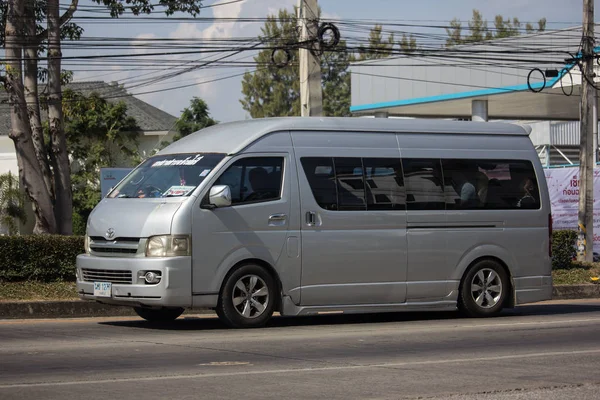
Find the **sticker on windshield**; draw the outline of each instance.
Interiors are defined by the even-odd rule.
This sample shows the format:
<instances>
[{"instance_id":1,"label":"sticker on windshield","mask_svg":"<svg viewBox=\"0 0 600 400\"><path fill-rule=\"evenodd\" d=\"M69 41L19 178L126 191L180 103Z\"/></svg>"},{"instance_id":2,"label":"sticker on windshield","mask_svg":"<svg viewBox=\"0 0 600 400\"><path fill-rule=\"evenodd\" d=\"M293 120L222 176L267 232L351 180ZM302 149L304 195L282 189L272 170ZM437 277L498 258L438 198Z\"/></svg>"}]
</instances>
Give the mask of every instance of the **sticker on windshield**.
<instances>
[{"instance_id":1,"label":"sticker on windshield","mask_svg":"<svg viewBox=\"0 0 600 400\"><path fill-rule=\"evenodd\" d=\"M185 196L191 192L195 189L195 186L171 186L170 188L165 191L162 195L163 197L167 197L169 196L173 197L178 196Z\"/></svg>"},{"instance_id":2,"label":"sticker on windshield","mask_svg":"<svg viewBox=\"0 0 600 400\"><path fill-rule=\"evenodd\" d=\"M210 171L210 169L206 169L202 171L199 176L202 177L204 177L208 175Z\"/></svg>"},{"instance_id":3,"label":"sticker on windshield","mask_svg":"<svg viewBox=\"0 0 600 400\"><path fill-rule=\"evenodd\" d=\"M157 161L152 164L152 167L173 166L192 166L197 164L204 156L200 155L195 155L194 157L190 156L184 159L176 159L176 158Z\"/></svg>"}]
</instances>

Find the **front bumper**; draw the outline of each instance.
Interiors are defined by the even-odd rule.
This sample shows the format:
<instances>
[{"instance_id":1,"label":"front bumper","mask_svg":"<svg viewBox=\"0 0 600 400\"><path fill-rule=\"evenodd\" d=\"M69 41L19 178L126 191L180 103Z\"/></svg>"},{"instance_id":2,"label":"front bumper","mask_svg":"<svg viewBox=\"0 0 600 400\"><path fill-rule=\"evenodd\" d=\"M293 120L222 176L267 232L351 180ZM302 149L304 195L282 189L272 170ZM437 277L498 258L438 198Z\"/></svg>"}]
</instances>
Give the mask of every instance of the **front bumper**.
<instances>
[{"instance_id":1,"label":"front bumper","mask_svg":"<svg viewBox=\"0 0 600 400\"><path fill-rule=\"evenodd\" d=\"M100 257L88 255L79 255L76 262L77 268L77 290L81 299L98 301L105 304L131 306L158 307L181 307L188 308L192 306L191 283L191 257L187 256L183 257L156 258L148 257ZM102 297L94 296L94 282L90 280L84 280L82 269L97 271L131 271L132 280L131 284L117 283L112 283L112 290L111 297ZM139 271L151 271L161 271L162 278L158 284L145 284L142 279L138 279Z\"/></svg>"}]
</instances>

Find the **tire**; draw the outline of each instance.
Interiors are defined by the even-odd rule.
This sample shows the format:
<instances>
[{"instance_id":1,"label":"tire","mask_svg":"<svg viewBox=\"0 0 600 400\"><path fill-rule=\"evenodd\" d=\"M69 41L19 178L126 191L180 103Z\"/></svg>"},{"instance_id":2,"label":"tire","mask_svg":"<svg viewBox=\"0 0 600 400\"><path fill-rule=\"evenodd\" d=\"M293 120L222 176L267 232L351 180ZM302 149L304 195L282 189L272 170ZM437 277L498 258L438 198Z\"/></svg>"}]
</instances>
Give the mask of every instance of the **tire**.
<instances>
[{"instance_id":1,"label":"tire","mask_svg":"<svg viewBox=\"0 0 600 400\"><path fill-rule=\"evenodd\" d=\"M470 268L464 277L461 287L459 298L459 309L468 316L473 317L488 317L498 315L501 311L505 303L506 298L510 290L508 276L504 268L498 262L491 260L483 260L478 262Z\"/></svg>"},{"instance_id":2,"label":"tire","mask_svg":"<svg viewBox=\"0 0 600 400\"><path fill-rule=\"evenodd\" d=\"M184 312L184 308L170 308L152 309L148 308L134 307L134 311L142 318L150 322L168 322L172 321L176 319Z\"/></svg>"},{"instance_id":3,"label":"tire","mask_svg":"<svg viewBox=\"0 0 600 400\"><path fill-rule=\"evenodd\" d=\"M220 319L230 327L239 328L254 328L264 326L273 314L276 301L277 286L273 276L262 267L254 264L248 264L237 269L227 277L220 294L216 312Z\"/></svg>"}]
</instances>

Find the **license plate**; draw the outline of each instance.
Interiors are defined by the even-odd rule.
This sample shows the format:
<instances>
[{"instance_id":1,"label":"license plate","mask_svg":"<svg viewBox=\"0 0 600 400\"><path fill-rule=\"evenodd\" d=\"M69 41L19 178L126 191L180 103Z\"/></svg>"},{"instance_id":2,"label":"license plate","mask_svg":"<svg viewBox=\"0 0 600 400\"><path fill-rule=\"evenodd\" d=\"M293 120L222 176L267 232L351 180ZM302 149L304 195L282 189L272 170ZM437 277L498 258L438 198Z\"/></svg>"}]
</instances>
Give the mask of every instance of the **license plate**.
<instances>
[{"instance_id":1,"label":"license plate","mask_svg":"<svg viewBox=\"0 0 600 400\"><path fill-rule=\"evenodd\" d=\"M94 282L94 296L101 297L111 297L112 295L112 283L108 282Z\"/></svg>"}]
</instances>

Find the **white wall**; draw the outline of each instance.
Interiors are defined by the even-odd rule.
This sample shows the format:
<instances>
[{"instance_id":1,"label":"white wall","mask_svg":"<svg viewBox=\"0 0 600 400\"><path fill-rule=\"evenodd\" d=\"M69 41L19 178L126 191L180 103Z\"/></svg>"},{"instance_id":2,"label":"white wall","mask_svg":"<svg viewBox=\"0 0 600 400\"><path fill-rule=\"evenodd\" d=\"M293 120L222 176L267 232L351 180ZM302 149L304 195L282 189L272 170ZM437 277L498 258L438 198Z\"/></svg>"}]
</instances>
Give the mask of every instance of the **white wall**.
<instances>
[{"instance_id":1,"label":"white wall","mask_svg":"<svg viewBox=\"0 0 600 400\"><path fill-rule=\"evenodd\" d=\"M171 142L176 132L164 132L148 132L141 135L138 139L138 149L143 158L147 158L153 154L154 150L158 149L163 142Z\"/></svg>"},{"instance_id":2,"label":"white wall","mask_svg":"<svg viewBox=\"0 0 600 400\"><path fill-rule=\"evenodd\" d=\"M19 173L14 142L7 136L0 136L0 174L7 174L9 171L17 177L18 177ZM30 201L26 200L27 223L23 224L19 224L19 229L22 234L30 234L33 230L35 219ZM7 234L6 229L0 225L0 234Z\"/></svg>"}]
</instances>

